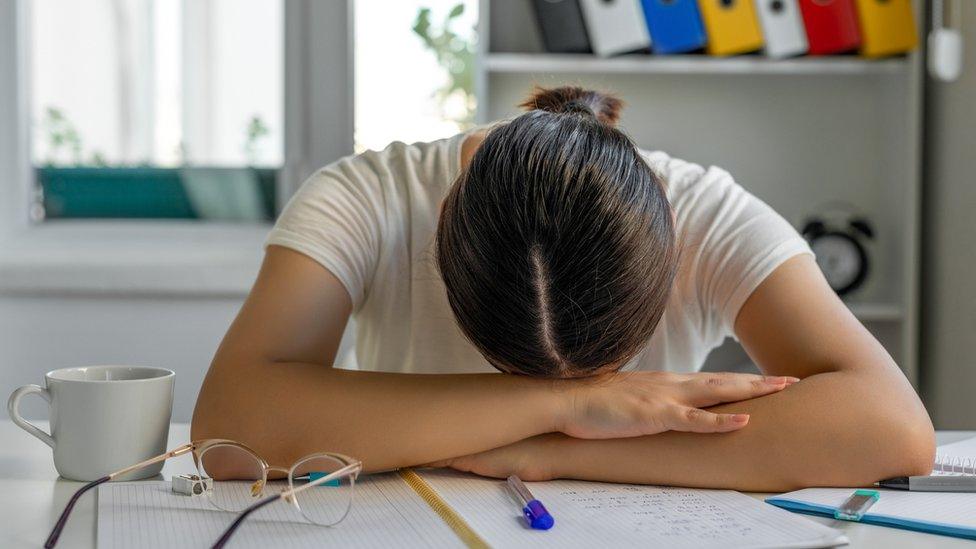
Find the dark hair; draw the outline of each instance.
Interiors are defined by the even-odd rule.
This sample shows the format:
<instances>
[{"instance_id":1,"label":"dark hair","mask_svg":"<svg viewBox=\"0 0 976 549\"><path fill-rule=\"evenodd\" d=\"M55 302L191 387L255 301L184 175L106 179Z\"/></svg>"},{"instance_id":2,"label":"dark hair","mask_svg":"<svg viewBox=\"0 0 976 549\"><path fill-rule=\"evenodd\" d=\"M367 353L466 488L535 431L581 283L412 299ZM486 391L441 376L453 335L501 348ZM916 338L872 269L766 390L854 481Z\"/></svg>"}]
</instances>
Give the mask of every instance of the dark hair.
<instances>
[{"instance_id":1,"label":"dark hair","mask_svg":"<svg viewBox=\"0 0 976 549\"><path fill-rule=\"evenodd\" d=\"M539 89L521 105L529 111L493 127L445 198L437 231L437 258L450 304L462 331L493 365L504 371L540 377L580 377L622 366L647 344L665 309L678 265L672 212L662 184L627 135L615 127L622 103L616 97L575 87Z\"/></svg>"}]
</instances>

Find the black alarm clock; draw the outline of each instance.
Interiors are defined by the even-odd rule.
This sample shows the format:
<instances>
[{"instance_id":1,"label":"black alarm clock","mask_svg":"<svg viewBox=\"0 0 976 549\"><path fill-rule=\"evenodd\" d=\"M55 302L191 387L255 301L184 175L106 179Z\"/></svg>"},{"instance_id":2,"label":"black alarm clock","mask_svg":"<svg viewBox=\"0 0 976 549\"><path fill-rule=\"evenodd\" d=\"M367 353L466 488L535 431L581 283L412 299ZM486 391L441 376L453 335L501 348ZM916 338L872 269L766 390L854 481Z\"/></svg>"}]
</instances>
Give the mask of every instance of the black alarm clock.
<instances>
[{"instance_id":1,"label":"black alarm clock","mask_svg":"<svg viewBox=\"0 0 976 549\"><path fill-rule=\"evenodd\" d=\"M869 257L865 245L866 241L874 238L874 232L867 220L861 217L851 217L843 221L831 223L823 217L813 217L805 223L801 232L810 245L816 257L816 261L830 286L837 294L842 296L855 290L863 284L869 274Z\"/></svg>"}]
</instances>

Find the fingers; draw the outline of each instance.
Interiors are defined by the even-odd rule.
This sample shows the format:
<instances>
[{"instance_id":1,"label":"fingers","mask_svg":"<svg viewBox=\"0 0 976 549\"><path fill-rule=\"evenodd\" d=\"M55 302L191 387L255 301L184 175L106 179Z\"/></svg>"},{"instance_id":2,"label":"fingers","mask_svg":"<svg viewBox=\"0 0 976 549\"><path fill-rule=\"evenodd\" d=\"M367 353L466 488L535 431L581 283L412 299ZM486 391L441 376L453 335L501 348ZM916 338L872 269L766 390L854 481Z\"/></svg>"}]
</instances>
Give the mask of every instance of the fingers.
<instances>
[{"instance_id":1,"label":"fingers","mask_svg":"<svg viewBox=\"0 0 976 549\"><path fill-rule=\"evenodd\" d=\"M684 382L684 396L687 404L695 408L706 407L722 403L734 402L758 397L779 391L798 381L797 377L783 376L766 376L750 374L724 373L702 373L698 374L690 374L688 380Z\"/></svg>"},{"instance_id":2,"label":"fingers","mask_svg":"<svg viewBox=\"0 0 976 549\"><path fill-rule=\"evenodd\" d=\"M734 431L746 426L749 420L749 414L733 414L715 413L691 407L674 407L674 414L673 423L670 430L700 433L717 433Z\"/></svg>"}]
</instances>

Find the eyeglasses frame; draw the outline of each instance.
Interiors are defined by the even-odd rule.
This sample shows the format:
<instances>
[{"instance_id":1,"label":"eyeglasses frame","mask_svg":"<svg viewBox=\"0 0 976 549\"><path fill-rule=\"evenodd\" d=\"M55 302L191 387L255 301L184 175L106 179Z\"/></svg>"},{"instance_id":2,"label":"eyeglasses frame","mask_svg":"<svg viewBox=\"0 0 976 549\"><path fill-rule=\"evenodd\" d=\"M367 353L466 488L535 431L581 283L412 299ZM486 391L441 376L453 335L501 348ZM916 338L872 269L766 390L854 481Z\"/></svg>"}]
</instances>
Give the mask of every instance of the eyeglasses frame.
<instances>
[{"instance_id":1,"label":"eyeglasses frame","mask_svg":"<svg viewBox=\"0 0 976 549\"><path fill-rule=\"evenodd\" d=\"M300 511L298 503L294 496L302 491L346 475L350 476L353 483L362 469L362 462L342 454L330 452L313 453L296 460L290 468L269 465L260 455L244 444L230 439L204 439L181 445L162 454L108 474L84 485L75 492L69 500L44 544L45 549L51 549L55 546L74 507L82 495L93 488L129 473L174 457L193 452L194 465L200 470L199 456L203 455L207 449L219 445L227 445L237 447L249 453L261 463L263 472L261 487L262 493L267 483L268 473L272 471L285 473L289 478L295 466L312 457L321 456L332 458L346 464L341 468L298 487L294 487L263 499L239 512L235 520L215 543L214 547L222 547L247 516L261 507L279 499L284 499L294 505ZM336 524L346 517L345 513ZM211 501L211 505L219 507Z\"/></svg>"}]
</instances>

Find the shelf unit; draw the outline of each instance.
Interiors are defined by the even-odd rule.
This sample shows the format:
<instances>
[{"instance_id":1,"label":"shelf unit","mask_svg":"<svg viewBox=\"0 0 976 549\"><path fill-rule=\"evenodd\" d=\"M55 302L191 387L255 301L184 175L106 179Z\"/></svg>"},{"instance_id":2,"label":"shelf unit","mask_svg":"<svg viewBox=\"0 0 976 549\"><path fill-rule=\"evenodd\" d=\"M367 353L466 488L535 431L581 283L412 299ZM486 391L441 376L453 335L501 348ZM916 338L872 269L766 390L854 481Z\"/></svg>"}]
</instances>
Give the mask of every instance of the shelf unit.
<instances>
[{"instance_id":1,"label":"shelf unit","mask_svg":"<svg viewBox=\"0 0 976 549\"><path fill-rule=\"evenodd\" d=\"M546 86L568 83L615 91L627 102L621 125L643 149L659 149L686 160L726 168L742 186L771 205L797 226L820 205L841 200L872 221L878 237L870 243L871 273L865 286L851 297L848 306L887 348L914 385L918 379L918 299L921 168L922 64L920 54L871 61L852 55L772 60L758 54L719 58L699 54L662 56L634 54L611 58L544 52L530 3L524 0L480 0L479 47L475 79L480 123L515 115L518 104L535 84ZM716 361L741 361L741 349L714 353ZM916 21L924 21L921 0L914 0ZM712 358L707 368L722 369Z\"/></svg>"},{"instance_id":2,"label":"shelf unit","mask_svg":"<svg viewBox=\"0 0 976 549\"><path fill-rule=\"evenodd\" d=\"M599 58L592 55L532 53L488 53L482 58L483 68L487 73L498 73L603 74L772 74L795 75L799 74L826 75L838 75L891 74L907 71L908 63L904 57L872 61L851 56L817 57L777 60L754 56L720 58L702 55L676 55L664 56L642 55L628 55L612 58Z\"/></svg>"}]
</instances>

